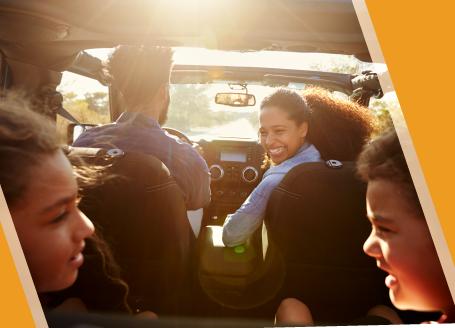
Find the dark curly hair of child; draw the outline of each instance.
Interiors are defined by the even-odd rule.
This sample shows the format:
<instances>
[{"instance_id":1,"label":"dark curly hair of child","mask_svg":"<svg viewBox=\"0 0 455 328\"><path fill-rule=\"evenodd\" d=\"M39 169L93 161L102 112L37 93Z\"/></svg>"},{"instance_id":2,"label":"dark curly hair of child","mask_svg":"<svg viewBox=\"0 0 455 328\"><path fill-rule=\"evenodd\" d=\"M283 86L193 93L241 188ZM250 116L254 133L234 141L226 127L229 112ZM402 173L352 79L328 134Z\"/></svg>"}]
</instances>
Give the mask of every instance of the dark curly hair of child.
<instances>
[{"instance_id":1,"label":"dark curly hair of child","mask_svg":"<svg viewBox=\"0 0 455 328\"><path fill-rule=\"evenodd\" d=\"M411 210L420 217L424 217L423 211L403 152L398 136L394 129L383 134L368 145L360 155L358 162L358 174L364 181L377 180L386 180L395 183L397 187L396 192L405 199Z\"/></svg>"}]
</instances>

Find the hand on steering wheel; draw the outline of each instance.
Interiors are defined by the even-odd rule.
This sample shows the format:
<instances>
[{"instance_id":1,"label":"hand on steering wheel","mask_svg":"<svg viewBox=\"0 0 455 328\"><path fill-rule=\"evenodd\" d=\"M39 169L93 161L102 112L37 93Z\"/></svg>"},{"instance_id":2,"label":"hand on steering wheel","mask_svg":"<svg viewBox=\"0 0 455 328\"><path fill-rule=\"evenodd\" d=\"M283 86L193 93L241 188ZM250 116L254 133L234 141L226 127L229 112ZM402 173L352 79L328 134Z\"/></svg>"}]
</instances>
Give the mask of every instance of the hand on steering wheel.
<instances>
[{"instance_id":1,"label":"hand on steering wheel","mask_svg":"<svg viewBox=\"0 0 455 328\"><path fill-rule=\"evenodd\" d=\"M199 155L203 157L204 153L202 147L200 147L200 145L194 142L191 142L189 138L183 133L180 131L176 129L166 127L162 127L162 129L166 131L170 134L176 136L183 142L189 143L190 144L195 148Z\"/></svg>"},{"instance_id":2,"label":"hand on steering wheel","mask_svg":"<svg viewBox=\"0 0 455 328\"><path fill-rule=\"evenodd\" d=\"M194 142L193 142L192 146L193 144L193 146L201 157L203 157L204 153L204 152L201 146L198 144Z\"/></svg>"},{"instance_id":3,"label":"hand on steering wheel","mask_svg":"<svg viewBox=\"0 0 455 328\"><path fill-rule=\"evenodd\" d=\"M192 143L188 137L183 133L180 131L179 130L167 127L163 127L161 128L170 134L176 136L182 141L186 142L190 144ZM186 139L186 141L181 139Z\"/></svg>"}]
</instances>

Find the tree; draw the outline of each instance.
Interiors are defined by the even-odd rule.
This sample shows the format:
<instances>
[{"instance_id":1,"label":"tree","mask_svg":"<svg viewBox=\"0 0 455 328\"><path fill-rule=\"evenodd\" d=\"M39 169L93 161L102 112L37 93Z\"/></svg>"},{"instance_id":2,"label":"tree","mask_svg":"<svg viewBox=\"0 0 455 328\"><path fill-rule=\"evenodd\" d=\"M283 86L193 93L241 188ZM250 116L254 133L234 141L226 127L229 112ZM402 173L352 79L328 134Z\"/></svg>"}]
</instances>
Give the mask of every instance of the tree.
<instances>
[{"instance_id":1,"label":"tree","mask_svg":"<svg viewBox=\"0 0 455 328\"><path fill-rule=\"evenodd\" d=\"M314 62L310 65L311 69L319 71L326 71L349 74L361 74L362 71L369 70L374 71L374 65L370 63L361 62L353 56L349 56L341 58L339 57L331 59L328 64L323 64L320 62ZM374 112L379 121L378 126L381 134L381 132L394 127L390 110L391 108L395 109L399 109L399 103L394 100L388 102L380 99L374 99L373 97L370 101L370 107ZM401 110L397 111L401 113Z\"/></svg>"},{"instance_id":2,"label":"tree","mask_svg":"<svg viewBox=\"0 0 455 328\"><path fill-rule=\"evenodd\" d=\"M254 130L257 131L259 130L259 113L256 111L254 111L247 114L246 118L251 125Z\"/></svg>"},{"instance_id":3,"label":"tree","mask_svg":"<svg viewBox=\"0 0 455 328\"><path fill-rule=\"evenodd\" d=\"M84 98L85 96L85 100L88 104L88 109L89 109L98 113L106 114L109 113L109 94L105 92L95 92L93 93L85 93Z\"/></svg>"},{"instance_id":4,"label":"tree","mask_svg":"<svg viewBox=\"0 0 455 328\"><path fill-rule=\"evenodd\" d=\"M89 123L106 124L110 122L110 118L109 107L107 107L107 114L105 109L99 112L89 109L89 103L84 99L77 99L77 95L73 92L63 93L64 101L63 106L73 117L81 123ZM67 126L72 122L58 115L57 118L57 129L60 139L62 143L66 144L67 140Z\"/></svg>"},{"instance_id":5,"label":"tree","mask_svg":"<svg viewBox=\"0 0 455 328\"><path fill-rule=\"evenodd\" d=\"M172 127L184 131L188 132L197 127L212 127L212 126L224 124L233 119L236 114L223 111L214 112L211 108L210 103L212 100L206 93L211 86L206 85L186 84L178 84L172 86L171 93L171 101L169 111L168 120L166 126Z\"/></svg>"},{"instance_id":6,"label":"tree","mask_svg":"<svg viewBox=\"0 0 455 328\"><path fill-rule=\"evenodd\" d=\"M378 127L380 131L381 132L389 129L393 129L394 125L392 119L389 109L388 103L386 101L378 99L373 99L370 101L370 105L369 107L374 111L376 116L378 119Z\"/></svg>"}]
</instances>

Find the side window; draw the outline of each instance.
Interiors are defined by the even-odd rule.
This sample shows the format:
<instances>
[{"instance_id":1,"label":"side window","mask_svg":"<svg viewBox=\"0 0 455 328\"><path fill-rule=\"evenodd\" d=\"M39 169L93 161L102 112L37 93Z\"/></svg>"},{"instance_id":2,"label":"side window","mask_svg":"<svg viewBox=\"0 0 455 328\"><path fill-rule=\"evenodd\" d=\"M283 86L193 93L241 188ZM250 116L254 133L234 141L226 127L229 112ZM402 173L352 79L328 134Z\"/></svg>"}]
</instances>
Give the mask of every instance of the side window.
<instances>
[{"instance_id":1,"label":"side window","mask_svg":"<svg viewBox=\"0 0 455 328\"><path fill-rule=\"evenodd\" d=\"M386 95L384 98L380 99L371 98L370 101L369 108L373 110L378 120L379 134L389 129L394 129L394 124L392 120L391 112L399 108L399 104L397 100L392 97Z\"/></svg>"},{"instance_id":2,"label":"side window","mask_svg":"<svg viewBox=\"0 0 455 328\"><path fill-rule=\"evenodd\" d=\"M96 80L69 72L64 72L61 84L57 90L63 94L64 99L63 106L69 113L81 123L86 123L105 124L110 123L109 94L109 89L101 84ZM57 128L61 142L66 144L67 127L70 121L58 115L57 118Z\"/></svg>"}]
</instances>

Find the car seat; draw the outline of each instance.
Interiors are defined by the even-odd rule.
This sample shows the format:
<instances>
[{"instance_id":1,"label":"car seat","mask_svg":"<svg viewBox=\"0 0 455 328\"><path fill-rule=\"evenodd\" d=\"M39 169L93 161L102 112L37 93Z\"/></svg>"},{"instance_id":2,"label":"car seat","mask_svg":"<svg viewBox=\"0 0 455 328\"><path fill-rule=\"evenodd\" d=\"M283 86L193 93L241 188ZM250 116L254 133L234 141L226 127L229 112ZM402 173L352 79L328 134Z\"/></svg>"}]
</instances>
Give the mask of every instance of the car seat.
<instances>
[{"instance_id":1,"label":"car seat","mask_svg":"<svg viewBox=\"0 0 455 328\"><path fill-rule=\"evenodd\" d=\"M123 277L129 286L129 303L134 311L150 310L160 314L178 314L183 312L190 285L190 260L196 241L188 220L184 201L179 188L162 162L150 155L130 151L69 147L67 153L71 163L78 166L92 165L108 167L110 175L104 183L88 188L84 191L79 207L96 225L113 247L114 255L123 270Z\"/></svg>"},{"instance_id":2,"label":"car seat","mask_svg":"<svg viewBox=\"0 0 455 328\"><path fill-rule=\"evenodd\" d=\"M267 206L265 221L269 242L274 244L274 251L280 253L280 262L273 265L281 265L285 273L283 285L272 303L275 310L283 299L290 297L298 299L308 306L315 321L330 322L348 322L365 315L369 309L379 304L391 305L384 281L386 273L377 268L375 259L368 256L363 252L363 245L371 231L371 225L366 216L366 184L358 180L355 175L355 162L348 162L329 161L301 164L290 170L272 193Z\"/></svg>"}]
</instances>

